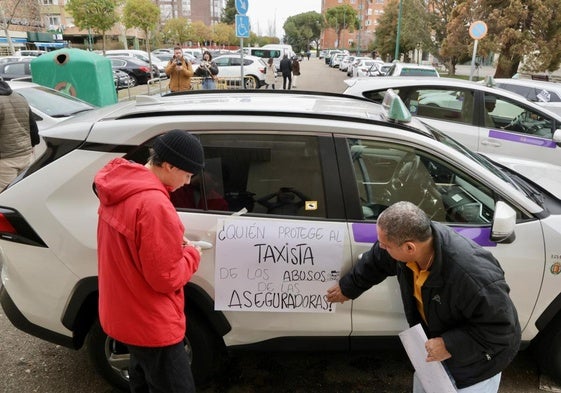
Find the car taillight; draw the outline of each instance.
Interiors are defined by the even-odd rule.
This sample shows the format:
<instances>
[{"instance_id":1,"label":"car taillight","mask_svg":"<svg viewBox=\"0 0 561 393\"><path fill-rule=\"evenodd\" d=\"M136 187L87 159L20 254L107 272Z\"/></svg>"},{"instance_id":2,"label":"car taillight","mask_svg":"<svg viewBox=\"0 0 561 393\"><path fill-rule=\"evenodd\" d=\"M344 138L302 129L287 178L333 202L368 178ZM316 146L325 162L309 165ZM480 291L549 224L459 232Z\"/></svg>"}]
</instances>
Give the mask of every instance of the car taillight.
<instances>
[{"instance_id":1,"label":"car taillight","mask_svg":"<svg viewBox=\"0 0 561 393\"><path fill-rule=\"evenodd\" d=\"M259 68L259 71L264 74L266 73L266 69L264 68Z\"/></svg>"},{"instance_id":2,"label":"car taillight","mask_svg":"<svg viewBox=\"0 0 561 393\"><path fill-rule=\"evenodd\" d=\"M150 72L149 68L144 66L140 66L139 69L144 72L146 73L150 73Z\"/></svg>"},{"instance_id":3,"label":"car taillight","mask_svg":"<svg viewBox=\"0 0 561 393\"><path fill-rule=\"evenodd\" d=\"M41 247L48 247L44 242L31 227L18 211L12 209L0 207L0 239L4 240Z\"/></svg>"}]
</instances>

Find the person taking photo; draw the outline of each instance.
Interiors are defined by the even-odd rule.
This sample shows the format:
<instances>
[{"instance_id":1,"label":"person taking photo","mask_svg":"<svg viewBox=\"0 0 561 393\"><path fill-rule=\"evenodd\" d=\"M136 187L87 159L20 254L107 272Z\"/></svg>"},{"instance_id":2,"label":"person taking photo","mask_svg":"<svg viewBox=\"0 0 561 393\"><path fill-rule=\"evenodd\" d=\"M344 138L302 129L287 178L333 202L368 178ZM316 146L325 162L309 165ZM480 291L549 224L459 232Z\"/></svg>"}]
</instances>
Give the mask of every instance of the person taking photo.
<instances>
[{"instance_id":1,"label":"person taking photo","mask_svg":"<svg viewBox=\"0 0 561 393\"><path fill-rule=\"evenodd\" d=\"M186 91L191 89L191 78L194 74L191 62L187 60L183 57L183 53L181 47L176 46L174 49L174 56L168 63L165 69L165 72L169 79L169 88L172 93Z\"/></svg>"}]
</instances>

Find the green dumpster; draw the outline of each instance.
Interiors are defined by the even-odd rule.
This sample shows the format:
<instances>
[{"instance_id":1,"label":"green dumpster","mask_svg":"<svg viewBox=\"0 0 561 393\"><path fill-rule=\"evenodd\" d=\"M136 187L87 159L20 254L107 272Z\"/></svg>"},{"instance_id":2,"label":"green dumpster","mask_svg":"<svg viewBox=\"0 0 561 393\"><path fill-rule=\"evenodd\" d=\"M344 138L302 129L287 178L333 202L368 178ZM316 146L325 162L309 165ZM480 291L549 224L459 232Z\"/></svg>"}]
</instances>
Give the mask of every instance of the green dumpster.
<instances>
[{"instance_id":1,"label":"green dumpster","mask_svg":"<svg viewBox=\"0 0 561 393\"><path fill-rule=\"evenodd\" d=\"M33 82L67 93L97 106L106 106L117 102L117 97L110 60L95 53L79 49L64 48L46 53L31 62L31 72Z\"/></svg>"}]
</instances>

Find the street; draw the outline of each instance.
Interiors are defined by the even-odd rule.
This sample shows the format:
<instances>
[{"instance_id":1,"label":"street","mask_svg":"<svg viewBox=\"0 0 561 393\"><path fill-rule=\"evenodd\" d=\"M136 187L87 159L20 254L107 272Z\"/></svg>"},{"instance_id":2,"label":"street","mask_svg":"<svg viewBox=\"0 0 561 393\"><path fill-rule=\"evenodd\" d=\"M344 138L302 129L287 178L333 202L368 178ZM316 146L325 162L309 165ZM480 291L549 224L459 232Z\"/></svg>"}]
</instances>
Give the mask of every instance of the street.
<instances>
[{"instance_id":1,"label":"street","mask_svg":"<svg viewBox=\"0 0 561 393\"><path fill-rule=\"evenodd\" d=\"M336 352L308 353L238 352L233 354L209 385L199 389L200 393L239 392L320 392L324 393L349 392L403 393L411 391L413 371L401 345L373 352L344 353ZM93 369L85 348L75 351L37 339L14 328L0 309L0 329L2 336L0 343L0 366L3 376L0 386L0 393L39 392L72 393L76 392L103 393L118 391L102 379ZM546 379L539 375L529 351L522 351L503 374L500 393L537 393L545 391L555 392L560 390L540 390L540 382L545 386ZM305 90L341 93L345 88L346 73L328 67L321 58L301 61L301 74L297 82L296 92ZM134 89L134 94L142 94L142 86Z\"/></svg>"}]
</instances>

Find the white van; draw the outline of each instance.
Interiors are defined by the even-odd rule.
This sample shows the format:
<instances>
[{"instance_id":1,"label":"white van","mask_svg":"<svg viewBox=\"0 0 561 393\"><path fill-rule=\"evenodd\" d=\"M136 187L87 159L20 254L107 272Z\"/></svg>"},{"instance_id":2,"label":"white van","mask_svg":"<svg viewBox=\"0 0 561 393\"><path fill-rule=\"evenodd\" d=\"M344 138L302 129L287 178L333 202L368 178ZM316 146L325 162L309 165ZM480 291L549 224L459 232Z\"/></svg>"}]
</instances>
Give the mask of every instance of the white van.
<instances>
[{"instance_id":1,"label":"white van","mask_svg":"<svg viewBox=\"0 0 561 393\"><path fill-rule=\"evenodd\" d=\"M248 55L262 58L266 63L269 58L273 58L273 61L277 71L279 71L280 67L280 62L282 58L283 53L280 49L276 48L268 48L262 47L256 48L250 47L252 48L243 48L244 55Z\"/></svg>"},{"instance_id":2,"label":"white van","mask_svg":"<svg viewBox=\"0 0 561 393\"><path fill-rule=\"evenodd\" d=\"M292 57L296 54L293 50L291 45L285 44L266 44L260 49L277 49L281 51L281 57L286 54L290 59Z\"/></svg>"}]
</instances>

